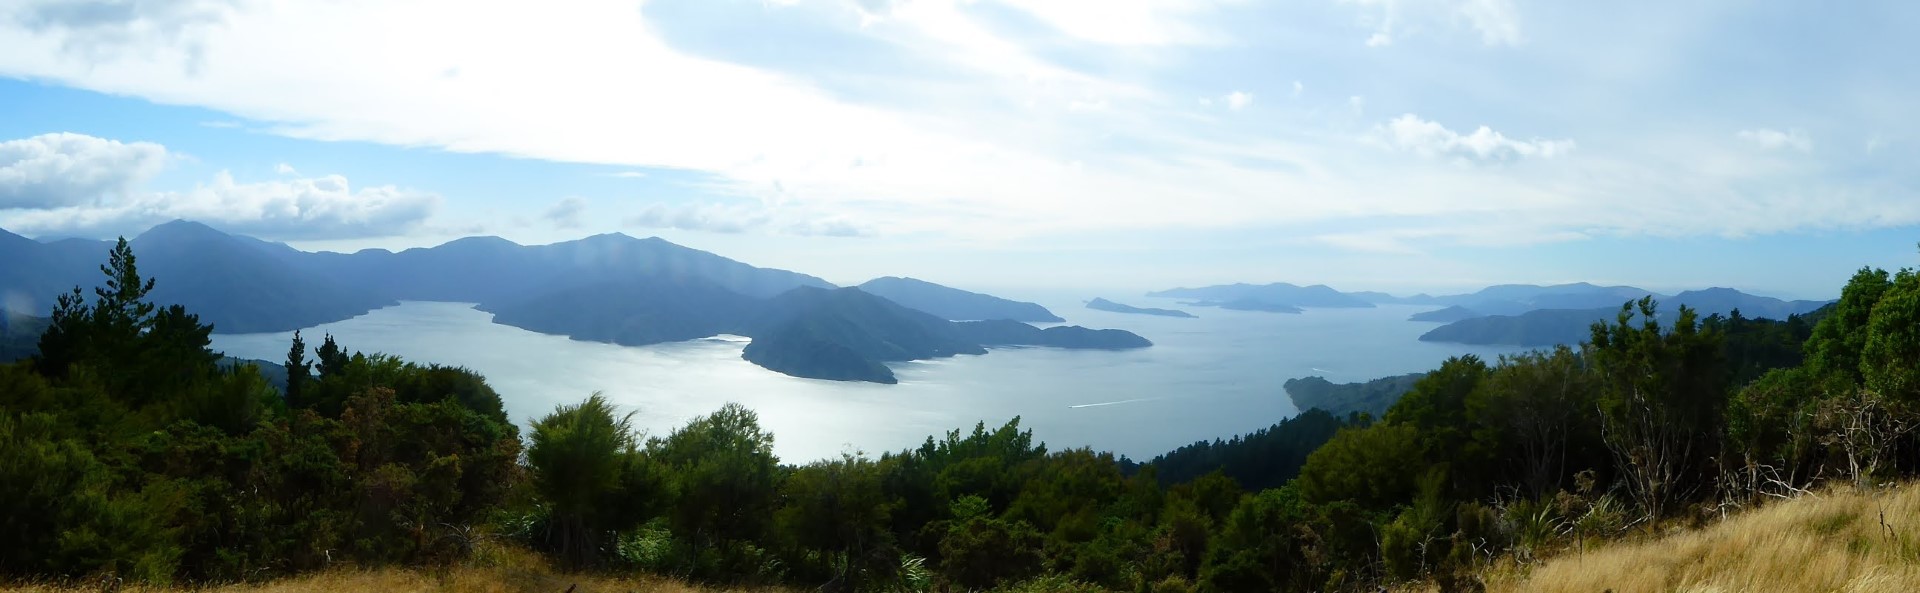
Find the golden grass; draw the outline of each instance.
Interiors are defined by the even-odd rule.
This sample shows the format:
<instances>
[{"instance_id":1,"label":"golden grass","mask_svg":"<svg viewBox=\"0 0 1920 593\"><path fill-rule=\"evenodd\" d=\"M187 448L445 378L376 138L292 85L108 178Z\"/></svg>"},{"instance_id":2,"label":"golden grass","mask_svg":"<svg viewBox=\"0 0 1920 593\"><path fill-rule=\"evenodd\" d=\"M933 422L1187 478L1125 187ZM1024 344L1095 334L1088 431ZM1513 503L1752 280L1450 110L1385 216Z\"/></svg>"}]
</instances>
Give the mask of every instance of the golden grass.
<instances>
[{"instance_id":1,"label":"golden grass","mask_svg":"<svg viewBox=\"0 0 1920 593\"><path fill-rule=\"evenodd\" d=\"M1508 567L1487 572L1488 592L1666 593L1825 592L1867 593L1920 591L1920 483L1871 492L1839 488L1762 507L1706 527L1638 542L1622 542L1581 553L1572 551L1528 568Z\"/></svg>"},{"instance_id":2,"label":"golden grass","mask_svg":"<svg viewBox=\"0 0 1920 593\"><path fill-rule=\"evenodd\" d=\"M343 592L446 593L563 593L571 587L578 593L778 593L782 589L744 589L714 588L651 575L573 574L556 571L537 554L513 548L489 547L476 554L476 560L461 566L441 569L384 568L371 570L337 569L261 583L224 585L211 587L154 587L131 585L116 590L126 593L182 593L188 591L212 593L323 593ZM0 585L0 593L76 593L109 590L94 583L56 585L30 584Z\"/></svg>"}]
</instances>

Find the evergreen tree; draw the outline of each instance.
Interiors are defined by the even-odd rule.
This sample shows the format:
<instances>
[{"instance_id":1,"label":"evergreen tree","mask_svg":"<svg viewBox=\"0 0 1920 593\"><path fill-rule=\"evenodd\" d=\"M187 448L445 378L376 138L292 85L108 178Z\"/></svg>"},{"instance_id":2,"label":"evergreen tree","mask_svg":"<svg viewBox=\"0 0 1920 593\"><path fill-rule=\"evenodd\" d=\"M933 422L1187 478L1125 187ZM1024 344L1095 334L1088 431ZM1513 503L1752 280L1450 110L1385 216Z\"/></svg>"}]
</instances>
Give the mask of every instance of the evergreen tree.
<instances>
[{"instance_id":1,"label":"evergreen tree","mask_svg":"<svg viewBox=\"0 0 1920 593\"><path fill-rule=\"evenodd\" d=\"M305 360L305 344L300 331L296 331L284 366L288 375L285 393L285 398L288 404L293 407L302 407L304 403L302 399L303 390L306 383L312 379L312 363Z\"/></svg>"}]
</instances>

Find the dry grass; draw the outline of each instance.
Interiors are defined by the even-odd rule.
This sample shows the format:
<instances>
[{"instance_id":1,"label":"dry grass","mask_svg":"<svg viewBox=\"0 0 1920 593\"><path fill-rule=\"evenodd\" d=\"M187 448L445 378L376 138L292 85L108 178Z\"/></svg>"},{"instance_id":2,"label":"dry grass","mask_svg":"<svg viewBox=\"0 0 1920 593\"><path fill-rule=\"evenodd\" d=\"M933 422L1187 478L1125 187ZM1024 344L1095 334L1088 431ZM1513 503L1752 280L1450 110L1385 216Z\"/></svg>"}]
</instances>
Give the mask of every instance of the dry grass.
<instances>
[{"instance_id":1,"label":"dry grass","mask_svg":"<svg viewBox=\"0 0 1920 593\"><path fill-rule=\"evenodd\" d=\"M1510 567L1490 571L1487 576L1489 592L1647 593L1830 592L1864 593L1920 591L1920 483L1872 492L1841 488L1770 505L1701 529L1682 532L1640 542L1624 542L1583 553L1570 552L1527 569Z\"/></svg>"},{"instance_id":2,"label":"dry grass","mask_svg":"<svg viewBox=\"0 0 1920 593\"><path fill-rule=\"evenodd\" d=\"M570 574L557 571L536 554L512 548L495 547L481 550L474 561L462 566L436 570L391 568L372 570L339 569L257 584L238 584L199 588L128 586L117 590L124 593L182 593L186 591L203 591L209 593L282 593L385 592L404 593L427 592L454 593L563 593L571 587L578 593L782 593L781 589L736 589L712 588L649 575ZM62 585L32 584L0 585L0 593L78 593L111 590L92 583Z\"/></svg>"}]
</instances>

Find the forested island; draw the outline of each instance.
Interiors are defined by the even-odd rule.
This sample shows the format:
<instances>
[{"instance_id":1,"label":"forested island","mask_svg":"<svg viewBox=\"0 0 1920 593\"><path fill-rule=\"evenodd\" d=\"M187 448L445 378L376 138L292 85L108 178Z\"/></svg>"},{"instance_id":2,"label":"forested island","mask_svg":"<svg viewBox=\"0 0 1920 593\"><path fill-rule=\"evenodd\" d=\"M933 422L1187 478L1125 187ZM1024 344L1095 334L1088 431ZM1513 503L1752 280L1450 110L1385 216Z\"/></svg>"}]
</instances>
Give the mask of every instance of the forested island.
<instances>
[{"instance_id":1,"label":"forested island","mask_svg":"<svg viewBox=\"0 0 1920 593\"><path fill-rule=\"evenodd\" d=\"M1920 273L1861 269L1821 314L1782 321L1665 310L1651 297L1624 304L1577 345L1490 360L1460 356L1419 377L1379 415L1311 410L1250 435L1193 443L1143 464L1086 449L1051 450L1013 420L935 435L914 449L783 464L753 411L731 403L663 435L642 436L602 397L587 394L524 427L511 423L485 379L473 371L350 351L329 336L289 343L284 387L207 349L212 328L186 307L152 301L167 279L144 276L127 241L113 246L96 289L61 292L28 359L0 367L0 580L197 585L260 581L367 566L446 571L523 549L571 575L651 574L724 587L771 585L851 591L1370 591L1389 586L1461 591L1529 589L1526 572L1613 542L1692 528L1824 488L1872 489L1920 470ZM1867 559L1903 552L1908 527L1858 528L1858 513L1848 510L1817 523L1854 539L1834 548ZM889 309L890 302L854 289L811 289L788 306ZM922 354L956 354L978 345L923 334ZM829 323L772 334L806 339L847 328ZM1062 339L1108 345L1108 337L1069 331ZM1690 565L1704 571L1738 561L1716 556ZM942 327L925 320L887 332Z\"/></svg>"},{"instance_id":2,"label":"forested island","mask_svg":"<svg viewBox=\"0 0 1920 593\"><path fill-rule=\"evenodd\" d=\"M1196 316L1184 311L1159 308L1142 308L1119 303L1102 298L1094 298L1085 304L1090 309L1120 313L1148 315L1183 318L1193 318Z\"/></svg>"}]
</instances>

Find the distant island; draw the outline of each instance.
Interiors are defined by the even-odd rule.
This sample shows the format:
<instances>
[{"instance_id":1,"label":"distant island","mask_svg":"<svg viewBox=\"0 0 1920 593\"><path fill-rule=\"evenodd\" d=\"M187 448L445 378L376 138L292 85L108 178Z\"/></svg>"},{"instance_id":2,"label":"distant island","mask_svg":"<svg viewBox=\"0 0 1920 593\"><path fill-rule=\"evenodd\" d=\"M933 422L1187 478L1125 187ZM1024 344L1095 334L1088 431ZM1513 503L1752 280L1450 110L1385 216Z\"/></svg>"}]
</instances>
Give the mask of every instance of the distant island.
<instances>
[{"instance_id":1,"label":"distant island","mask_svg":"<svg viewBox=\"0 0 1920 593\"><path fill-rule=\"evenodd\" d=\"M1507 345L1532 347L1579 343L1591 337L1590 328L1593 323L1614 318L1620 309L1614 307L1598 309L1556 309L1536 310L1516 315L1494 315L1455 321L1429 331L1419 337L1420 341L1453 343L1473 345ZM1667 310L1662 309L1663 316L1671 317Z\"/></svg>"},{"instance_id":2,"label":"distant island","mask_svg":"<svg viewBox=\"0 0 1920 593\"><path fill-rule=\"evenodd\" d=\"M1412 373L1372 380L1364 383L1334 384L1321 377L1313 376L1288 380L1282 385L1298 410L1320 409L1341 417L1357 412L1362 412L1379 419L1427 373Z\"/></svg>"},{"instance_id":3,"label":"distant island","mask_svg":"<svg viewBox=\"0 0 1920 593\"><path fill-rule=\"evenodd\" d=\"M1119 303L1102 298L1097 297L1085 303L1087 308L1096 310L1120 313L1185 318L1195 318L1196 316L1184 311L1170 309L1137 307Z\"/></svg>"},{"instance_id":4,"label":"distant island","mask_svg":"<svg viewBox=\"0 0 1920 593\"><path fill-rule=\"evenodd\" d=\"M1409 321L1424 322L1433 322L1448 323L1482 316L1481 314L1467 308L1458 305L1454 305L1442 309L1418 313L1409 317Z\"/></svg>"},{"instance_id":5,"label":"distant island","mask_svg":"<svg viewBox=\"0 0 1920 593\"><path fill-rule=\"evenodd\" d=\"M1605 307L1576 309L1536 309L1513 315L1492 315L1455 320L1419 336L1420 341L1455 343L1473 345L1499 345L1532 347L1576 344L1590 338L1590 327L1594 322L1614 320L1620 310L1619 304ZM1730 317L1737 311L1743 318L1785 321L1798 316L1814 316L1829 307L1829 301L1789 301L1746 294L1732 289L1716 288L1683 292L1659 301L1661 305L1662 322L1671 322L1681 306L1691 307L1702 317L1713 315Z\"/></svg>"},{"instance_id":6,"label":"distant island","mask_svg":"<svg viewBox=\"0 0 1920 593\"><path fill-rule=\"evenodd\" d=\"M912 278L894 277L882 277L857 285L862 291L885 298L901 305L954 321L1004 319L1017 321L1053 323L1065 320L1036 303L1016 301L948 287Z\"/></svg>"},{"instance_id":7,"label":"distant island","mask_svg":"<svg viewBox=\"0 0 1920 593\"><path fill-rule=\"evenodd\" d=\"M1260 312L1294 314L1303 313L1302 309L1296 306L1254 299L1239 299L1230 301L1194 301L1185 304L1193 306L1213 307L1230 310Z\"/></svg>"},{"instance_id":8,"label":"distant island","mask_svg":"<svg viewBox=\"0 0 1920 593\"><path fill-rule=\"evenodd\" d=\"M1324 285L1300 286L1288 283L1280 282L1265 285L1237 284L1208 286L1195 288L1177 288L1148 293L1149 297L1181 298L1194 299L1212 304L1206 306L1222 306L1227 303L1240 304L1246 310L1270 311L1282 306L1292 307L1339 308L1370 308L1376 305L1361 298L1341 292ZM1253 303L1265 304L1266 308L1253 308Z\"/></svg>"}]
</instances>

